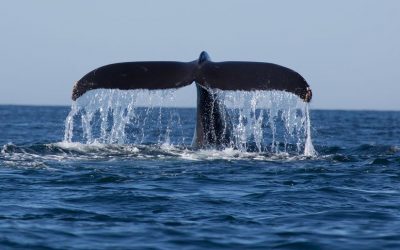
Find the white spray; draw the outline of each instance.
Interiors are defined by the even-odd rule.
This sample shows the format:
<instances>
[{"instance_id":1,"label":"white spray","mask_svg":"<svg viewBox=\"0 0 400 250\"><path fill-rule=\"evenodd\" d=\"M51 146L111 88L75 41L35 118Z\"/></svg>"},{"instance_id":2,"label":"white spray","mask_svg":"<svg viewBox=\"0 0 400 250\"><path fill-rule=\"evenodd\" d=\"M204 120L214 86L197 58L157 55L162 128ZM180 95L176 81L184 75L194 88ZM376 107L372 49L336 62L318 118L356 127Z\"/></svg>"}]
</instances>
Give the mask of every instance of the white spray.
<instances>
[{"instance_id":1,"label":"white spray","mask_svg":"<svg viewBox=\"0 0 400 250\"><path fill-rule=\"evenodd\" d=\"M113 144L140 144L148 141L150 134L158 139L152 143L163 145L171 143L171 136L175 130L183 130L179 113L160 106L175 104L173 90L152 91L146 90L131 90L127 91L98 89L88 92L72 104L70 112L65 122L64 142L80 142L88 144L96 143ZM281 154L295 151L306 156L313 156L317 154L313 146L311 138L311 125L308 105L291 93L272 91L255 91L251 92L231 91L216 91L227 108L232 121L233 126L231 146L241 151L267 152L274 154ZM185 140L183 131L177 131L176 135L183 135L180 140L183 144ZM151 113L158 113L158 117L154 116L150 117Z\"/></svg>"}]
</instances>

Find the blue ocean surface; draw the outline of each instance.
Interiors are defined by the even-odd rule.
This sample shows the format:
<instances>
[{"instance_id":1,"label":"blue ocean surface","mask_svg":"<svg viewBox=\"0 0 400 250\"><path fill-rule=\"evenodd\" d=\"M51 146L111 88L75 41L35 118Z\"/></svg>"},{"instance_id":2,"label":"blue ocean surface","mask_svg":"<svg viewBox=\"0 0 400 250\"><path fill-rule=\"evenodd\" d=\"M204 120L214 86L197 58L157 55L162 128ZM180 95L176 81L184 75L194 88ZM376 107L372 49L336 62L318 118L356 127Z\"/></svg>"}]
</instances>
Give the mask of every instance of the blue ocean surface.
<instances>
[{"instance_id":1,"label":"blue ocean surface","mask_svg":"<svg viewBox=\"0 0 400 250\"><path fill-rule=\"evenodd\" d=\"M130 132L141 137L130 138L127 134L128 141L104 143L84 143L82 138L90 139L87 133L79 136L79 128L75 128L72 142L64 142L66 121L71 107L0 106L0 249L400 249L400 112L311 110L312 141L318 155L305 157L303 145L299 148L293 143L274 145L285 149L277 153L267 144L262 152L256 146L246 151L229 148L222 150L205 149L195 150L190 147L195 125L195 109L189 108L174 109L169 124L178 130L162 132L156 119L149 121L142 132L133 126ZM171 113L167 107L161 114Z\"/></svg>"}]
</instances>

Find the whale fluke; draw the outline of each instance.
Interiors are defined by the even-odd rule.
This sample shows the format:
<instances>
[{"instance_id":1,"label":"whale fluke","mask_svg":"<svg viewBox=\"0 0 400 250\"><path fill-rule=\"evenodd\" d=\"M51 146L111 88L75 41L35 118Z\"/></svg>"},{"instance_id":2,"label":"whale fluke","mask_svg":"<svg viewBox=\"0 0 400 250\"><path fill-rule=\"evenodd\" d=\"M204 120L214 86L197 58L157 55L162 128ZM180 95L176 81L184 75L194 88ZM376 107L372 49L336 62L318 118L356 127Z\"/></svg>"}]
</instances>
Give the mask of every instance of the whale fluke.
<instances>
[{"instance_id":1,"label":"whale fluke","mask_svg":"<svg viewBox=\"0 0 400 250\"><path fill-rule=\"evenodd\" d=\"M167 61L155 62L157 61L150 61L148 62L128 62L112 64L100 67L88 73L77 82L74 86L72 94L72 99L75 100L90 90L103 88L104 89L119 89L123 90L136 89L166 89L183 87L192 83L194 77L194 73L197 67L196 63L190 63Z\"/></svg>"},{"instance_id":2,"label":"whale fluke","mask_svg":"<svg viewBox=\"0 0 400 250\"><path fill-rule=\"evenodd\" d=\"M312 97L312 93L310 87L302 76L296 72L288 68L276 64L259 62L241 62L237 61L227 62L212 62L206 52L202 52L198 60L190 62L160 61L134 62L129 62L112 64L100 67L88 73L75 84L72 94L72 99L75 100L90 90L103 88L108 89L119 89L123 90L134 89L161 89L178 88L186 86L193 82L207 88L226 90L242 90L246 91L263 90L274 90L290 92L298 96L308 103Z\"/></svg>"},{"instance_id":3,"label":"whale fluke","mask_svg":"<svg viewBox=\"0 0 400 250\"><path fill-rule=\"evenodd\" d=\"M273 90L290 92L298 96L308 103L312 97L311 89L303 77L298 73L288 68L276 64L257 62L242 62L238 61L226 62L212 62L208 61L201 66L201 78L197 80L200 84L206 87L224 90L240 90L244 91L267 90Z\"/></svg>"}]
</instances>

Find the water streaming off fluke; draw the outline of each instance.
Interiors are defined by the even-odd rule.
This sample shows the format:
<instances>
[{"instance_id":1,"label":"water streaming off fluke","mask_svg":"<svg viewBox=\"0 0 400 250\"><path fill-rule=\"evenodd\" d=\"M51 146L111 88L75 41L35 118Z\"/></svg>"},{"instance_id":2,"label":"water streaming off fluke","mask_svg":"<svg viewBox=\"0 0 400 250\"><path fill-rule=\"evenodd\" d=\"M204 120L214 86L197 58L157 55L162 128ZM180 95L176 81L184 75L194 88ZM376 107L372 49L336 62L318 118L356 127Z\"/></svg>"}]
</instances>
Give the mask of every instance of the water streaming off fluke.
<instances>
[{"instance_id":1,"label":"water streaming off fluke","mask_svg":"<svg viewBox=\"0 0 400 250\"><path fill-rule=\"evenodd\" d=\"M181 120L180 112L191 112L193 121L187 121L194 124L196 109L179 109L179 104L174 101L175 90L131 90L127 91L98 89L88 92L72 104L71 110L65 122L64 142L78 142L88 144L98 143L107 144L126 144L171 145L190 149L195 127L189 131L181 126L187 122ZM225 106L232 123L231 140L228 147L245 152L255 152L277 154L303 154L307 156L313 156L317 154L312 145L309 109L308 105L291 93L275 91L216 91Z\"/></svg>"}]
</instances>

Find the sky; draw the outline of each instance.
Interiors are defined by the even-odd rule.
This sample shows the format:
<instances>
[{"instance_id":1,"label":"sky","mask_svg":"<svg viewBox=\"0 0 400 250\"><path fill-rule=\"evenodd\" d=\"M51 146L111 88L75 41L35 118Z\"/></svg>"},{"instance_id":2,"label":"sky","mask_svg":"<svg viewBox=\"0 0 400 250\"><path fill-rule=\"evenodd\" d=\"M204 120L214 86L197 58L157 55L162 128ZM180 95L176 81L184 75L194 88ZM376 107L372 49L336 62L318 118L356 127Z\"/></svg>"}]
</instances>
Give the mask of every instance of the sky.
<instances>
[{"instance_id":1,"label":"sky","mask_svg":"<svg viewBox=\"0 0 400 250\"><path fill-rule=\"evenodd\" d=\"M309 83L313 91L312 109L377 110L400 110L400 0L341 0L331 1L309 0L296 1L290 0L271 1L263 0L212 0L192 1L188 0L130 1L74 0L64 1L42 0L33 1L11 0L0 0L0 104L70 105L72 85L88 72L100 66L116 62L160 60L185 61L196 60L201 51L206 50L214 61L256 61L276 63L293 69L301 74ZM196 106L196 89L191 85L177 92L176 101L183 106Z\"/></svg>"}]
</instances>

